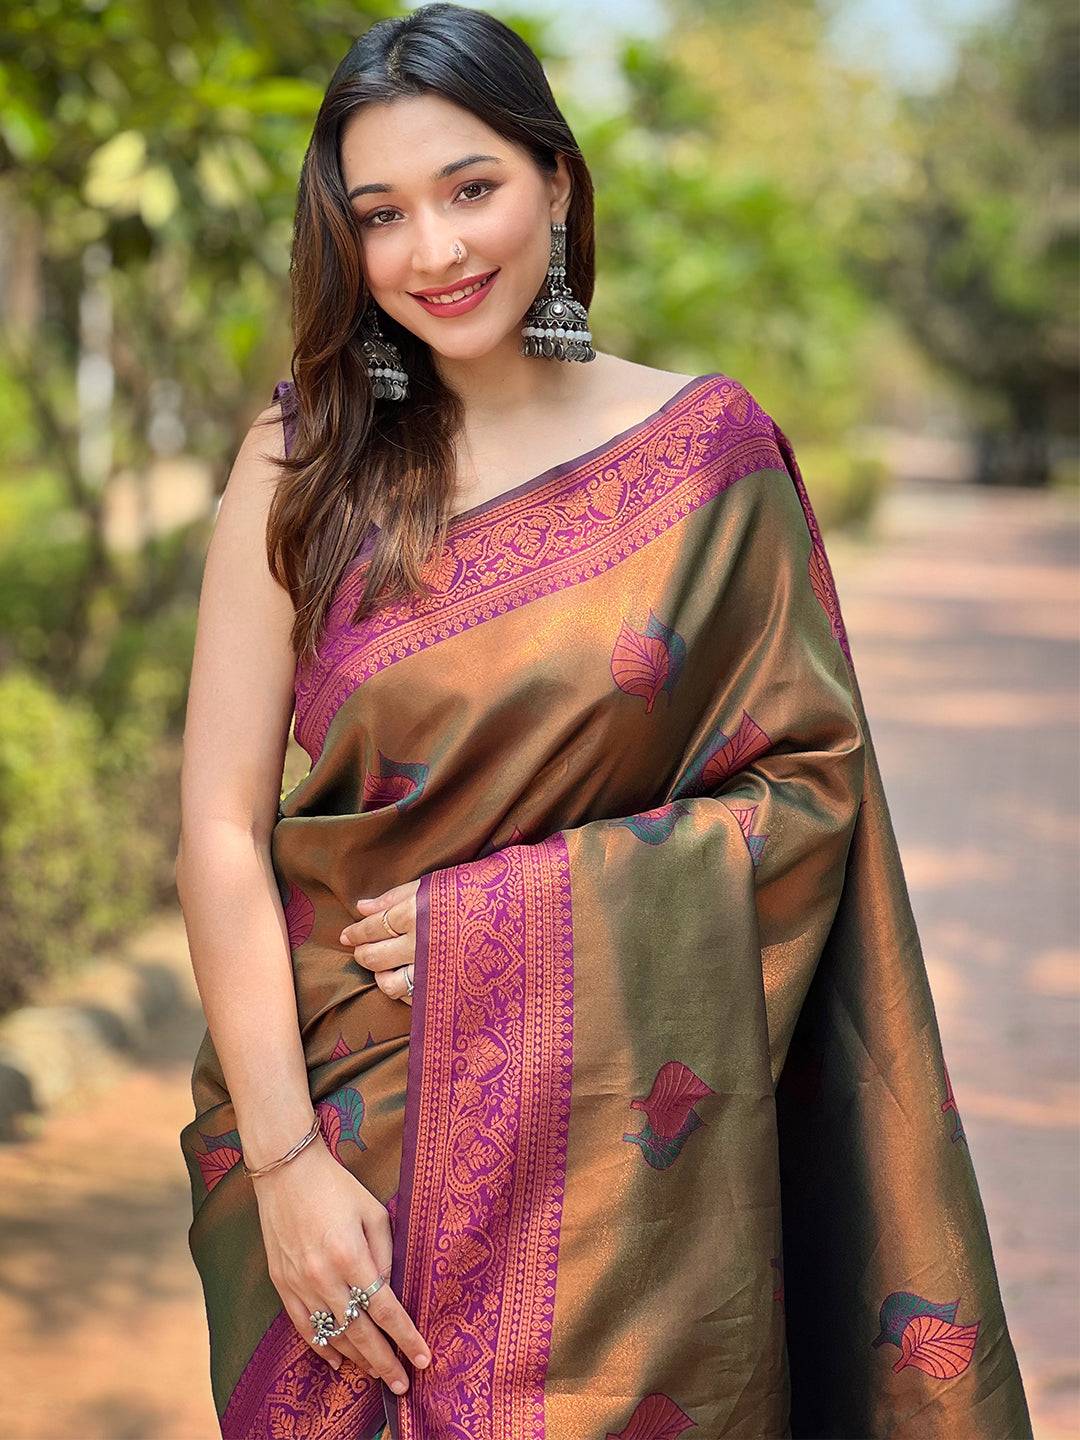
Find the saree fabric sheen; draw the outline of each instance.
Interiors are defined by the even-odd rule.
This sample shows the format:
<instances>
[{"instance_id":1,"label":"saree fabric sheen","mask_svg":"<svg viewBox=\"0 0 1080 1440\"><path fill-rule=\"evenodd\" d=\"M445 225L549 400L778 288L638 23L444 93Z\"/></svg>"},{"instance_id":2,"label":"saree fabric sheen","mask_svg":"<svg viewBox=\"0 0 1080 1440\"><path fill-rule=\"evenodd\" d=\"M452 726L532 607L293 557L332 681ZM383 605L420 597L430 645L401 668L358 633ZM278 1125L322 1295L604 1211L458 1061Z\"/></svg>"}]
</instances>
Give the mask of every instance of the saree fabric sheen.
<instances>
[{"instance_id":1,"label":"saree fabric sheen","mask_svg":"<svg viewBox=\"0 0 1080 1440\"><path fill-rule=\"evenodd\" d=\"M389 1208L393 1231L392 1286L434 1354L401 1399L346 1361L338 1374L294 1330L268 1277L251 1182L242 1174L236 1120L208 1032L191 1077L196 1116L180 1137L193 1184L190 1247L205 1289L214 1397L224 1437L419 1440L718 1440L722 1437L890 1437L894 1440L1025 1440L1033 1435L971 1156L945 1063L927 974L829 562L791 443L743 385L717 372L693 379L655 412L599 447L452 518L446 543L427 567L434 594L386 604L357 627L351 622L374 529L342 579L314 663L297 667L295 730L312 768L283 799L272 842L313 1100L332 1154ZM388 998L337 939L357 899L418 878L413 1006ZM279 383L287 444L295 440L295 392Z\"/></svg>"}]
</instances>

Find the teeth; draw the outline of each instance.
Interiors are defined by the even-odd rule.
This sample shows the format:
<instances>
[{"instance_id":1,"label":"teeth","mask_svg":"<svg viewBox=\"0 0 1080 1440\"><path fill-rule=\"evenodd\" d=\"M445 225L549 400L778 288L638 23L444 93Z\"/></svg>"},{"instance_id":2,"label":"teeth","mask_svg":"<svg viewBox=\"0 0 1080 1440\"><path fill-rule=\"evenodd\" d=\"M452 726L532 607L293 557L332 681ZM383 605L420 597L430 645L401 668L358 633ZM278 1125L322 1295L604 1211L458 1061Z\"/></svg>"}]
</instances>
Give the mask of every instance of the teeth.
<instances>
[{"instance_id":1,"label":"teeth","mask_svg":"<svg viewBox=\"0 0 1080 1440\"><path fill-rule=\"evenodd\" d=\"M487 283L487 278L465 289L460 290L441 296L428 296L424 297L429 303L442 304L454 303L477 291Z\"/></svg>"}]
</instances>

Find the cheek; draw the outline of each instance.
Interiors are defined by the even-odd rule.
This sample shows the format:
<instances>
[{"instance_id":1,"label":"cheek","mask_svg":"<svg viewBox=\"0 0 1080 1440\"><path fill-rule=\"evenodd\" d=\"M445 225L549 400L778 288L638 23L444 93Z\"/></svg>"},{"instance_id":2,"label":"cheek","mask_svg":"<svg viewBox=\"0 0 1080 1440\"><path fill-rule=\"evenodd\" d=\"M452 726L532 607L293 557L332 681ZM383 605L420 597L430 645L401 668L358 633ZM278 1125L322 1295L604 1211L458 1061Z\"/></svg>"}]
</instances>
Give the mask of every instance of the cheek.
<instances>
[{"instance_id":1,"label":"cheek","mask_svg":"<svg viewBox=\"0 0 1080 1440\"><path fill-rule=\"evenodd\" d=\"M365 277L369 286L376 295L387 290L402 288L409 278L411 259L409 248L398 231L398 236L388 233L363 239L361 243L361 255Z\"/></svg>"},{"instance_id":2,"label":"cheek","mask_svg":"<svg viewBox=\"0 0 1080 1440\"><path fill-rule=\"evenodd\" d=\"M461 227L471 246L482 258L499 264L534 263L543 258L545 268L548 238L543 221L529 206L507 204L490 210L487 214L475 217L470 224Z\"/></svg>"}]
</instances>

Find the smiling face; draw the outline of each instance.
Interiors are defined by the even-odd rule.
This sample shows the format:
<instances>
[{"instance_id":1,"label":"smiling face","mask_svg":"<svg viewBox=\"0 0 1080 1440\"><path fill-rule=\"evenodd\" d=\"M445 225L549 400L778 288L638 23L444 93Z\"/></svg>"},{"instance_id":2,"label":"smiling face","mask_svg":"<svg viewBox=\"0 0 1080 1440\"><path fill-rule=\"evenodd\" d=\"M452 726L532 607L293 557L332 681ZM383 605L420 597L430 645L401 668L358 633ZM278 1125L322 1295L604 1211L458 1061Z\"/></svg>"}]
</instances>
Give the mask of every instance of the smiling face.
<instances>
[{"instance_id":1,"label":"smiling face","mask_svg":"<svg viewBox=\"0 0 1080 1440\"><path fill-rule=\"evenodd\" d=\"M366 282L378 306L442 355L457 360L475 359L505 344L518 348L521 319L543 284L550 256L550 222L566 220L572 181L561 155L555 176L543 173L527 150L507 140L467 110L440 96L428 94L362 106L342 128L341 165L345 188L358 223ZM491 277L477 293L450 304L417 297L417 292L466 289L472 281Z\"/></svg>"}]
</instances>

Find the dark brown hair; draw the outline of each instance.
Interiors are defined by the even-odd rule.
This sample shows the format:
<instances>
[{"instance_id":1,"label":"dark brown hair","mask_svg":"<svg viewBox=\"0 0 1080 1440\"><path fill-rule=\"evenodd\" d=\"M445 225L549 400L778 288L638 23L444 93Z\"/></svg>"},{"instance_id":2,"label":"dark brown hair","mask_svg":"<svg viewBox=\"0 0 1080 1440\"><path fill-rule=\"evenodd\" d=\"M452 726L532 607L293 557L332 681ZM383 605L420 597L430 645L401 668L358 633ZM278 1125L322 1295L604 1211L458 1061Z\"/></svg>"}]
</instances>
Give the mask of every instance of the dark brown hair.
<instances>
[{"instance_id":1,"label":"dark brown hair","mask_svg":"<svg viewBox=\"0 0 1080 1440\"><path fill-rule=\"evenodd\" d=\"M376 307L363 277L359 225L346 194L340 159L340 136L345 123L362 105L433 92L467 109L499 135L524 147L546 174L553 174L561 152L573 182L567 222L567 279L574 296L588 306L594 289L593 187L582 153L555 100L539 60L527 43L503 22L485 12L434 2L400 18L381 20L355 41L334 73L316 118L300 177L291 255L294 435L289 457L276 460L280 473L266 528L270 572L290 592L296 612L291 639L297 659L313 657L333 593L378 513L381 522L353 622L357 623L378 604L428 587L421 572L433 550L444 542L455 484L454 442L464 415L458 394L439 379L428 345L378 308L382 333L398 347L410 380L407 400L374 399L361 346L360 325L368 306Z\"/></svg>"}]
</instances>

